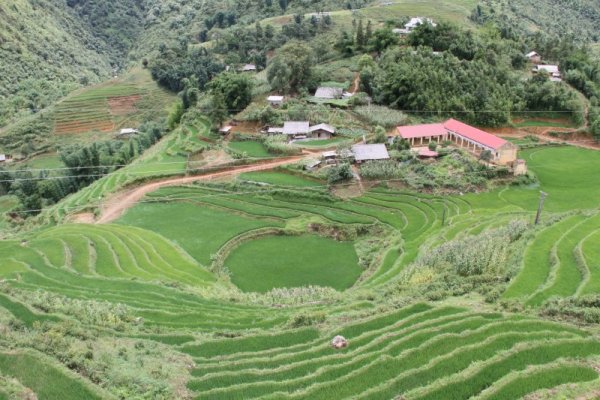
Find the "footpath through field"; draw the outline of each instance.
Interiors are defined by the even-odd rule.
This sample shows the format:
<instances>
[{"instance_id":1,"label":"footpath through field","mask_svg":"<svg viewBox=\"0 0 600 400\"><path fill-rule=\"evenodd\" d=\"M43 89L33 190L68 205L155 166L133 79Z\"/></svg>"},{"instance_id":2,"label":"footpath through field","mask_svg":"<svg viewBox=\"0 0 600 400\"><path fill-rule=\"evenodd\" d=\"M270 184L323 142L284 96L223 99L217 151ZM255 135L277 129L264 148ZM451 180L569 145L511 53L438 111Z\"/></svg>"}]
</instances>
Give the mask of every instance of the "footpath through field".
<instances>
[{"instance_id":1,"label":"footpath through field","mask_svg":"<svg viewBox=\"0 0 600 400\"><path fill-rule=\"evenodd\" d=\"M115 194L104 201L105 206L101 208L101 215L95 222L99 224L107 224L117 219L128 209L133 206L147 194L163 187L181 185L205 180L209 180L236 175L247 172L252 172L272 169L287 164L296 162L303 158L300 156L296 156L265 163L233 167L227 170L201 175L172 178L146 183L127 191Z\"/></svg>"}]
</instances>

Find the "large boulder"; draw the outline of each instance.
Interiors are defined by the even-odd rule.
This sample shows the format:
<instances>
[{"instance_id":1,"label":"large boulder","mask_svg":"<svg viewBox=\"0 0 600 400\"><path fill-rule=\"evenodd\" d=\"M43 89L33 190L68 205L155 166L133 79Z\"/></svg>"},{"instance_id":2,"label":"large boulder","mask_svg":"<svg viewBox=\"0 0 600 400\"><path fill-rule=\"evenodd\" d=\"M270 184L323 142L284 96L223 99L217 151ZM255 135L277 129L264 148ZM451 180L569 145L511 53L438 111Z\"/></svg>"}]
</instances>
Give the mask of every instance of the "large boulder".
<instances>
[{"instance_id":1,"label":"large boulder","mask_svg":"<svg viewBox=\"0 0 600 400\"><path fill-rule=\"evenodd\" d=\"M338 335L334 337L331 343L332 347L335 349L339 349L344 348L348 346L348 341L342 336Z\"/></svg>"}]
</instances>

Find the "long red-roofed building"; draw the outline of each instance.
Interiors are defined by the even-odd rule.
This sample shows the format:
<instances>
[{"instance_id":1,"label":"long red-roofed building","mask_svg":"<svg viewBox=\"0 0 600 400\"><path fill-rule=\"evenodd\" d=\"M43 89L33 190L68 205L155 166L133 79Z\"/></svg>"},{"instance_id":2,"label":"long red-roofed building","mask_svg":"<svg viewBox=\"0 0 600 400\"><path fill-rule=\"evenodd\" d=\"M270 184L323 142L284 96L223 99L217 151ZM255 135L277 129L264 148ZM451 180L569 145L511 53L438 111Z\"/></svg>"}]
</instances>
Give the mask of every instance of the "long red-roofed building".
<instances>
[{"instance_id":1,"label":"long red-roofed building","mask_svg":"<svg viewBox=\"0 0 600 400\"><path fill-rule=\"evenodd\" d=\"M423 144L433 141L445 141L449 140L474 152L481 152L489 149L492 156L492 161L496 163L505 165L514 163L517 158L517 147L511 143L497 136L453 119L447 121L439 124L430 124L407 126L401 126L397 128L399 135L404 139L409 141L412 146Z\"/></svg>"}]
</instances>

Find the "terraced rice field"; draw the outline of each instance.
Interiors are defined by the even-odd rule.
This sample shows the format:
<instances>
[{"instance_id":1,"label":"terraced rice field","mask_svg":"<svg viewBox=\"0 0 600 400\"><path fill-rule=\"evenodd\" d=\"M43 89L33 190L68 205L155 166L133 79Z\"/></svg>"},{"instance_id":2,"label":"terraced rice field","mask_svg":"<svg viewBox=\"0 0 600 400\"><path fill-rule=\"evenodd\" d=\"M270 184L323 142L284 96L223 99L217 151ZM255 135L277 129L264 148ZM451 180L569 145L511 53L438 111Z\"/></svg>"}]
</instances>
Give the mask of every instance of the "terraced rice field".
<instances>
[{"instance_id":1,"label":"terraced rice field","mask_svg":"<svg viewBox=\"0 0 600 400\"><path fill-rule=\"evenodd\" d=\"M441 302L427 303L393 295L403 285L402 273L423 255L450 240L472 238L516 220L533 221L538 189L547 190L553 198L538 227L528 229L518 272L501 296L535 308L552 298L600 293L600 212L592 199L576 199L569 210L567 192L573 188L566 176L553 183L545 169L549 157L564 164L551 166L552 173L581 171L584 165L568 162L572 149L548 148L525 153L540 178L540 186L461 196L439 196L375 187L358 197L344 200L332 197L323 185L279 171L246 175L230 186L211 184L170 187L151 193L114 225L61 224L19 236L18 240L0 241L0 321L18 321L25 329L73 325L72 316L44 310L29 303L28 292L45 291L79 301L105 302L124 307L138 323L118 332L107 328L95 329L98 335L116 335L143 343L155 341L191 358L190 371L182 371L182 383L197 399L392 399L510 399L566 384L583 389L600 385L597 366L600 361L600 344L596 327L583 327L536 318L537 314L499 313L476 297L459 297ZM7 349L0 337L0 376L13 376L36 392L39 398L112 398L84 378L68 371L55 360L34 351ZM54 209L56 220L71 207L85 207L134 178L130 171L147 172L165 149L179 149L177 139L170 137L137 163L101 180ZM323 297L301 303L286 303L291 292L301 297L312 291L306 285L331 286ZM335 351L329 344L334 335L343 335L349 342L349 347ZM597 162L585 151L589 168ZM365 253L365 239L376 251ZM359 232L377 232L363 239ZM243 184L246 179L267 184ZM380 247L373 245L375 238L382 241Z\"/></svg>"},{"instance_id":2,"label":"terraced rice field","mask_svg":"<svg viewBox=\"0 0 600 400\"><path fill-rule=\"evenodd\" d=\"M235 141L228 144L229 148L238 153L239 154L244 154L248 157L255 158L269 158L274 157L261 142L255 141Z\"/></svg>"},{"instance_id":3,"label":"terraced rice field","mask_svg":"<svg viewBox=\"0 0 600 400\"><path fill-rule=\"evenodd\" d=\"M272 256L261 257L272 244L263 249L254 239L267 243L260 233L266 229L268 234L287 228L304 230L307 224L316 221L336 224L373 226L380 223L392 232L399 232L402 241L380 255L377 269L362 272L361 286L376 287L395 279L404 268L416 259L424 242L446 240L456 237L461 231L455 229L464 220L474 232L460 233L473 235L519 216L521 214L510 214L501 219L479 215L474 222L473 211L468 203L459 199L443 199L438 197L412 194L379 189L355 199L346 201L333 200L325 196L322 187L309 188L311 192L322 197L308 197L302 193L307 189L300 185L295 189L291 186L286 186L287 190L297 195L272 193L270 188L262 189L256 188L250 193L243 191L239 194L217 188L193 186L162 189L149 195L145 203L132 208L119 222L123 224L132 225L155 231L174 240L204 265L209 265L214 254L233 255L224 263L231 269L233 282L247 282L255 271L278 269L278 263L272 263ZM301 280L292 279L291 275L285 274L277 283L282 287L316 283L308 274ZM288 261L292 265L299 261L310 264L318 258L318 254L311 255L302 252ZM299 250L307 247L301 236L288 237L290 249L295 245ZM248 271L243 268L248 264L250 253L255 262ZM260 291L272 286L266 282L258 283ZM240 245L240 256L233 249ZM244 276L237 279L236 272ZM278 258L283 265L288 263Z\"/></svg>"},{"instance_id":4,"label":"terraced rice field","mask_svg":"<svg viewBox=\"0 0 600 400\"><path fill-rule=\"evenodd\" d=\"M596 380L599 373L584 364L565 365L563 360L573 360L600 353L600 343L590 338L586 332L552 323L521 317L507 317L493 313L476 313L457 307L432 307L421 303L411 306L347 325L328 332L305 330L275 335L256 335L237 339L210 341L200 344L186 344L181 349L195 358L198 367L192 372L194 377L187 385L201 399L249 399L254 398L277 399L292 398L321 399L339 399L343 398L376 399L393 398L400 395L407 399L428 398L464 399L479 395L487 388L490 398L503 398L502 393L518 392L522 394L563 383ZM338 333L349 339L349 348L333 351L327 340ZM542 371L554 371L540 381L526 380L527 386L519 382ZM527 366L536 366L537 370L530 370Z\"/></svg>"},{"instance_id":5,"label":"terraced rice field","mask_svg":"<svg viewBox=\"0 0 600 400\"><path fill-rule=\"evenodd\" d=\"M128 114L121 108L117 109L111 106L120 103L127 103L127 107L131 112L135 111L135 103L144 95L136 85L120 84L110 84L86 90L79 94L70 97L62 102L57 106L54 114L56 122L54 130L56 134L74 134L92 131L111 132L115 131L115 123L113 120L113 115L117 115Z\"/></svg>"},{"instance_id":6,"label":"terraced rice field","mask_svg":"<svg viewBox=\"0 0 600 400\"><path fill-rule=\"evenodd\" d=\"M144 115L155 114L172 102L172 95L164 90L157 87L146 70L132 70L122 78L92 87L83 89L70 96L58 104L52 113L55 124L54 133L60 135L74 135L88 132L113 133L119 128L136 126Z\"/></svg>"},{"instance_id":7,"label":"terraced rice field","mask_svg":"<svg viewBox=\"0 0 600 400\"><path fill-rule=\"evenodd\" d=\"M589 266L586 260L593 260L594 249L582 248L586 241L600 232L600 213L592 214L576 214L541 229L526 250L522 270L504 295L505 298L516 298L523 297L527 298L526 303L530 305L539 305L553 296L566 297L578 295L582 293L593 293L592 287L598 287L600 278L597 272L593 261Z\"/></svg>"}]
</instances>

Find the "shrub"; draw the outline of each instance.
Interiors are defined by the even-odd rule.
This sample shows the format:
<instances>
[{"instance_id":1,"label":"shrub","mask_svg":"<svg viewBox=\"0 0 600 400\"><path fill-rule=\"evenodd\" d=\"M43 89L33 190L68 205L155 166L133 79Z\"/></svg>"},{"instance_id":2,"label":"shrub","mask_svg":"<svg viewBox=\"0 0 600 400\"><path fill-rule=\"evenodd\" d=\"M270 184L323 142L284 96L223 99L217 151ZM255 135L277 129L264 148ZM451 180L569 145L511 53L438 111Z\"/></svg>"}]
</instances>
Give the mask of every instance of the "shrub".
<instances>
[{"instance_id":1,"label":"shrub","mask_svg":"<svg viewBox=\"0 0 600 400\"><path fill-rule=\"evenodd\" d=\"M342 163L342 164L329 168L327 175L327 180L329 184L333 184L350 180L353 176L350 164L346 163Z\"/></svg>"},{"instance_id":2,"label":"shrub","mask_svg":"<svg viewBox=\"0 0 600 400\"><path fill-rule=\"evenodd\" d=\"M486 231L479 235L450 241L429 251L419 259L418 264L425 266L440 269L450 268L460 275L465 276L488 274L502 274L509 255L509 245L519 239L527 227L525 221L512 221L507 227Z\"/></svg>"},{"instance_id":3,"label":"shrub","mask_svg":"<svg viewBox=\"0 0 600 400\"><path fill-rule=\"evenodd\" d=\"M298 314L292 317L289 322L289 326L296 328L307 326L311 326L322 323L326 320L326 315L322 311L317 313L304 313Z\"/></svg>"}]
</instances>

